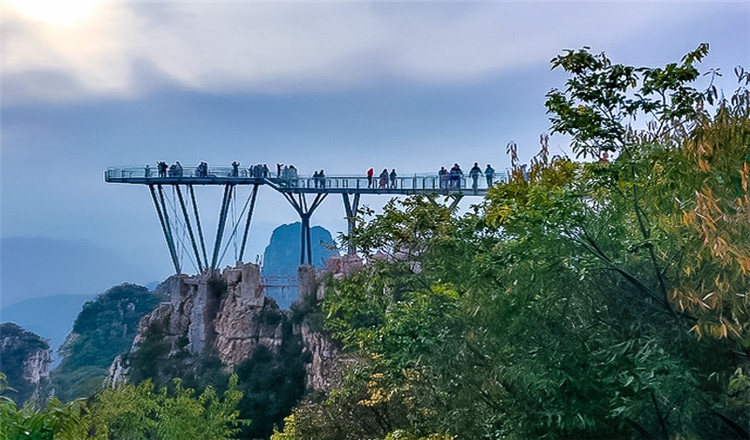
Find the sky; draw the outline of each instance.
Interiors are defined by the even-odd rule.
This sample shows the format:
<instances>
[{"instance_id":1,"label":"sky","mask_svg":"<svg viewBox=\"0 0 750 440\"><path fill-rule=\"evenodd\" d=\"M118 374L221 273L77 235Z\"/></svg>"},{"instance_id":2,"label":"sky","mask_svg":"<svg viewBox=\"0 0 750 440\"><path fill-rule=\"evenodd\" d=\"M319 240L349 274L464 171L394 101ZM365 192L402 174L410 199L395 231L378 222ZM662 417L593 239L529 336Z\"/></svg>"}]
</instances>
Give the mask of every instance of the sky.
<instances>
[{"instance_id":1,"label":"sky","mask_svg":"<svg viewBox=\"0 0 750 440\"><path fill-rule=\"evenodd\" d=\"M293 163L305 175L324 167L327 175L364 173L367 168L396 168L400 175L430 172L459 161L467 169L473 162L490 163L499 171L510 165L504 149L510 141L518 143L522 161L536 153L539 136L550 128L543 101L549 89L564 87L565 73L550 69L550 60L565 50L590 46L593 53L605 52L615 62L641 66L659 66L676 61L705 41L711 46L701 69L718 68L725 74L719 84L729 94L734 88L732 69L739 64L750 68L750 2L682 1L649 2L487 1L482 2L204 1L1 0L0 5L0 93L0 238L25 237L83 242L115 254L144 269L139 284L162 279L172 272L168 251L146 187L103 183L103 171L109 166L140 166L162 160L192 166L205 159L210 165ZM274 227L298 220L294 209L278 194L265 187L259 193L247 255L261 254ZM316 211L311 224L325 226L334 234L345 230L343 202L333 195ZM220 188L203 188L199 197L203 216L218 216ZM553 154L570 154L566 138L552 135L549 146ZM372 196L363 198L361 203L377 208L385 199ZM16 257L3 251L2 261Z\"/></svg>"}]
</instances>

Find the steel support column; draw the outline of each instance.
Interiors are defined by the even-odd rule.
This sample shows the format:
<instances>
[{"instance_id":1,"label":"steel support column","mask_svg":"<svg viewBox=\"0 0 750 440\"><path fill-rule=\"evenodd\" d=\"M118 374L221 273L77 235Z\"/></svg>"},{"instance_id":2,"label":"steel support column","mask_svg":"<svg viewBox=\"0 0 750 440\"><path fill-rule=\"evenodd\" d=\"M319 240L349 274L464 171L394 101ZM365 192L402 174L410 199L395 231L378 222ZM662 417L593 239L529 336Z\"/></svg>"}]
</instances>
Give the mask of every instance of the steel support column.
<instances>
[{"instance_id":1,"label":"steel support column","mask_svg":"<svg viewBox=\"0 0 750 440\"><path fill-rule=\"evenodd\" d=\"M258 190L259 184L255 184L252 191L251 200L244 231L242 243L240 249L239 257L239 261L243 261L244 252L252 217L253 212Z\"/></svg>"},{"instance_id":2,"label":"steel support column","mask_svg":"<svg viewBox=\"0 0 750 440\"><path fill-rule=\"evenodd\" d=\"M211 267L210 265L211 270L215 270L217 265L217 261L223 236L223 233L230 204L234 185L228 183L225 187L219 219L212 260Z\"/></svg>"},{"instance_id":3,"label":"steel support column","mask_svg":"<svg viewBox=\"0 0 750 440\"><path fill-rule=\"evenodd\" d=\"M452 210L455 209L463 197L463 194L459 193L454 195L453 196L453 200L450 205L450 209Z\"/></svg>"},{"instance_id":4,"label":"steel support column","mask_svg":"<svg viewBox=\"0 0 750 440\"><path fill-rule=\"evenodd\" d=\"M205 242L200 221L200 217L198 211L193 185L187 185L190 193L193 206L194 215L196 222L196 226L198 230L199 237L202 251L203 259L207 268L208 266L208 261L206 249Z\"/></svg>"},{"instance_id":5,"label":"steel support column","mask_svg":"<svg viewBox=\"0 0 750 440\"><path fill-rule=\"evenodd\" d=\"M352 237L355 226L356 215L360 199L360 193L353 194L353 199L350 203L349 195L351 194L342 193L348 227L348 241L347 245L349 254L356 254L356 249L352 241Z\"/></svg>"},{"instance_id":6,"label":"steel support column","mask_svg":"<svg viewBox=\"0 0 750 440\"><path fill-rule=\"evenodd\" d=\"M311 266L312 262L311 250L310 223L310 215L301 215L301 241L300 266L305 262L305 256L306 258L306 263Z\"/></svg>"},{"instance_id":7,"label":"steel support column","mask_svg":"<svg viewBox=\"0 0 750 440\"><path fill-rule=\"evenodd\" d=\"M237 221L233 224L232 231L229 237L222 253L218 260L219 262L223 261L224 257L237 233L238 228L241 220L247 210L248 206L252 201L254 206L254 197L257 193L251 191L244 205ZM241 260L236 253L236 244L235 246L235 257L238 257L237 263ZM249 219L246 225L249 229Z\"/></svg>"},{"instance_id":8,"label":"steel support column","mask_svg":"<svg viewBox=\"0 0 750 440\"><path fill-rule=\"evenodd\" d=\"M300 265L308 264L312 265L311 235L310 228L310 218L315 210L326 197L328 193L317 193L311 205L308 207L305 194L301 193L297 194L299 200L295 200L293 195L286 192L282 193L298 213L301 219L301 238Z\"/></svg>"},{"instance_id":9,"label":"steel support column","mask_svg":"<svg viewBox=\"0 0 750 440\"><path fill-rule=\"evenodd\" d=\"M181 208L185 221L186 226L194 253L195 255L199 270L202 273L204 270L204 266L201 260L201 258L195 238L188 213L181 190L180 189L179 185L175 185L176 190Z\"/></svg>"},{"instance_id":10,"label":"steel support column","mask_svg":"<svg viewBox=\"0 0 750 440\"><path fill-rule=\"evenodd\" d=\"M149 185L150 192L157 212L173 263L177 274L181 273L180 265L175 248L165 204L164 202L163 193L161 185L158 185L159 195L159 199L158 199L153 185Z\"/></svg>"}]
</instances>

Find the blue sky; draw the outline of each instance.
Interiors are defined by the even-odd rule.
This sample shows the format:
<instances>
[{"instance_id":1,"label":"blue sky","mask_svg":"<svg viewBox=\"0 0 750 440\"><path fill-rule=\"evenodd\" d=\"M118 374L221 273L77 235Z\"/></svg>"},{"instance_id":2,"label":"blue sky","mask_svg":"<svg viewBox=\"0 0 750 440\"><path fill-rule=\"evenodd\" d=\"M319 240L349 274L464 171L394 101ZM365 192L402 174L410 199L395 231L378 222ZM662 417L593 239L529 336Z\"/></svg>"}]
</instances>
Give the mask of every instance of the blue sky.
<instances>
[{"instance_id":1,"label":"blue sky","mask_svg":"<svg viewBox=\"0 0 750 440\"><path fill-rule=\"evenodd\" d=\"M138 262L157 280L170 274L169 258L147 190L137 186L103 184L102 173L107 166L179 161L190 167L204 159L211 164L294 163L305 175L323 167L328 175L362 173L368 168L397 168L401 174L433 172L443 165L491 162L499 170L508 166L504 145L515 140L525 160L535 153L539 135L549 128L543 97L552 87L563 87L564 74L550 70L549 60L562 51L588 45L596 52L605 51L615 62L652 66L676 61L703 41L712 47L702 68L720 67L726 76L719 85L731 92L734 65L750 66L750 2L681 2L405 2L95 1L7 0L2 1L2 63L0 237L35 237L88 241ZM259 196L248 255L260 254L274 226L298 220L282 197L265 188ZM312 221L335 233L345 228L342 200L331 196L314 216ZM201 206L206 217L218 211L218 189ZM564 138L551 137L552 153L569 152ZM364 197L363 203L378 207L384 200Z\"/></svg>"}]
</instances>

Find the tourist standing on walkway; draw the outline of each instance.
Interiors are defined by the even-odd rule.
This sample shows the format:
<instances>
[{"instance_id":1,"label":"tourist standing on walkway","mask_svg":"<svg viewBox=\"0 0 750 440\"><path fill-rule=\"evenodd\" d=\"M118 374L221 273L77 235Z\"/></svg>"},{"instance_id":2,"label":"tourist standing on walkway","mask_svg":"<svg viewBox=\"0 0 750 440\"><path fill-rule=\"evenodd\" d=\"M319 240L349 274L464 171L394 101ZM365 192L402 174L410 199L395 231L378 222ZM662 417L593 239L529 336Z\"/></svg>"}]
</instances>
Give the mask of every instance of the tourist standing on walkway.
<instances>
[{"instance_id":1,"label":"tourist standing on walkway","mask_svg":"<svg viewBox=\"0 0 750 440\"><path fill-rule=\"evenodd\" d=\"M389 176L387 169L385 169L380 173L379 178L379 188L386 188L388 184Z\"/></svg>"},{"instance_id":2,"label":"tourist standing on walkway","mask_svg":"<svg viewBox=\"0 0 750 440\"><path fill-rule=\"evenodd\" d=\"M390 178L391 188L396 188L397 186L396 184L397 174L394 167L391 172L389 176Z\"/></svg>"},{"instance_id":3,"label":"tourist standing on walkway","mask_svg":"<svg viewBox=\"0 0 750 440\"><path fill-rule=\"evenodd\" d=\"M157 162L158 170L158 177L167 177L167 172L168 166L165 161L159 161L161 162Z\"/></svg>"},{"instance_id":4,"label":"tourist standing on walkway","mask_svg":"<svg viewBox=\"0 0 750 440\"><path fill-rule=\"evenodd\" d=\"M240 163L236 161L233 161L231 164L232 168L231 175L233 177L238 177L239 175L239 167Z\"/></svg>"},{"instance_id":5,"label":"tourist standing on walkway","mask_svg":"<svg viewBox=\"0 0 750 440\"><path fill-rule=\"evenodd\" d=\"M439 181L439 185L440 189L447 189L448 187L449 172L444 168L446 167L441 167L441 168L438 172Z\"/></svg>"},{"instance_id":6,"label":"tourist standing on walkway","mask_svg":"<svg viewBox=\"0 0 750 440\"><path fill-rule=\"evenodd\" d=\"M491 188L493 184L493 180L495 171L491 166L492 165L488 164L484 172L486 179L488 188Z\"/></svg>"},{"instance_id":7,"label":"tourist standing on walkway","mask_svg":"<svg viewBox=\"0 0 750 440\"><path fill-rule=\"evenodd\" d=\"M374 170L371 166L367 171L366 175L367 175L368 184L368 188L371 188L373 184L373 180Z\"/></svg>"},{"instance_id":8,"label":"tourist standing on walkway","mask_svg":"<svg viewBox=\"0 0 750 440\"><path fill-rule=\"evenodd\" d=\"M450 176L450 187L456 189L460 189L461 185L461 177L464 175L458 163L455 163L451 169L449 174Z\"/></svg>"},{"instance_id":9,"label":"tourist standing on walkway","mask_svg":"<svg viewBox=\"0 0 750 440\"><path fill-rule=\"evenodd\" d=\"M469 174L472 179L472 189L475 195L477 193L478 189L478 179L482 172L479 166L478 167L478 162L475 162L472 168L471 169Z\"/></svg>"},{"instance_id":10,"label":"tourist standing on walkway","mask_svg":"<svg viewBox=\"0 0 750 440\"><path fill-rule=\"evenodd\" d=\"M208 175L208 167L206 162L205 161L201 161L197 167L196 169L197 173L197 177L207 177Z\"/></svg>"},{"instance_id":11,"label":"tourist standing on walkway","mask_svg":"<svg viewBox=\"0 0 750 440\"><path fill-rule=\"evenodd\" d=\"M319 184L320 188L325 188L326 185L325 178L324 170L322 168L318 174Z\"/></svg>"},{"instance_id":12,"label":"tourist standing on walkway","mask_svg":"<svg viewBox=\"0 0 750 440\"><path fill-rule=\"evenodd\" d=\"M298 186L298 174L297 169L293 166L295 165L289 165L288 171L289 181L289 186L296 187Z\"/></svg>"}]
</instances>

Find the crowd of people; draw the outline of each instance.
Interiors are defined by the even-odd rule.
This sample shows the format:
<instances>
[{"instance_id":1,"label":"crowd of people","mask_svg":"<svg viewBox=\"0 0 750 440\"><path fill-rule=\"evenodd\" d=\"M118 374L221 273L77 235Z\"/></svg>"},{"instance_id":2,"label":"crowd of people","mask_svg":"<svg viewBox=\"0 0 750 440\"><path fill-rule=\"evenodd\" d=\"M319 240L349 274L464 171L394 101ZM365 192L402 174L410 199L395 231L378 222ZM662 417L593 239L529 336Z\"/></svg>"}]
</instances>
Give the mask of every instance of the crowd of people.
<instances>
[{"instance_id":1,"label":"crowd of people","mask_svg":"<svg viewBox=\"0 0 750 440\"><path fill-rule=\"evenodd\" d=\"M376 189L398 189L398 176L394 167L390 172L385 168L376 177L374 168L370 167L366 172L367 182L367 188ZM442 166L437 174L440 190L461 190L464 173L459 164L455 163L449 170ZM265 164L256 164L241 170L239 161L233 161L227 177L240 177L267 178L271 177L269 167ZM299 176L297 168L293 165L286 165L282 163L276 163L276 179L279 184L291 187L299 186ZM473 192L477 194L479 186L478 182L481 176L485 177L488 189L493 185L495 171L489 163L483 171L477 162L475 162L468 175L471 179ZM158 177L183 177L183 168L179 161L169 166L165 161L158 161L157 165ZM326 188L326 176L324 170L315 170L312 176L313 188ZM201 161L195 169L193 177L217 177L213 174L209 174L209 168L207 162ZM146 164L145 169L145 178L152 178L150 165Z\"/></svg>"},{"instance_id":2,"label":"crowd of people","mask_svg":"<svg viewBox=\"0 0 750 440\"><path fill-rule=\"evenodd\" d=\"M440 189L447 190L461 189L463 171L458 163L454 163L454 164L449 171L445 167L441 167L438 173ZM495 174L495 170L488 163L484 171L479 167L478 162L475 162L469 172L469 176L472 180L472 189L475 194L478 190L478 181L481 175L485 176L488 188L492 186Z\"/></svg>"},{"instance_id":3,"label":"crowd of people","mask_svg":"<svg viewBox=\"0 0 750 440\"><path fill-rule=\"evenodd\" d=\"M157 164L158 177L183 177L183 168L179 161L171 165L167 165L167 163L163 161L159 161ZM145 169L145 173L146 177L151 177L151 173L150 166L146 165Z\"/></svg>"},{"instance_id":4,"label":"crowd of people","mask_svg":"<svg viewBox=\"0 0 750 440\"><path fill-rule=\"evenodd\" d=\"M382 172L379 175L377 181L374 178L374 168L370 167L366 173L368 184L368 188L393 188L393 189L397 188L397 174L395 168L388 172L387 168L384 168Z\"/></svg>"}]
</instances>

